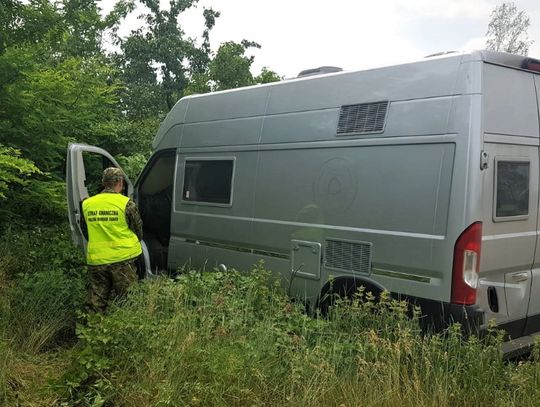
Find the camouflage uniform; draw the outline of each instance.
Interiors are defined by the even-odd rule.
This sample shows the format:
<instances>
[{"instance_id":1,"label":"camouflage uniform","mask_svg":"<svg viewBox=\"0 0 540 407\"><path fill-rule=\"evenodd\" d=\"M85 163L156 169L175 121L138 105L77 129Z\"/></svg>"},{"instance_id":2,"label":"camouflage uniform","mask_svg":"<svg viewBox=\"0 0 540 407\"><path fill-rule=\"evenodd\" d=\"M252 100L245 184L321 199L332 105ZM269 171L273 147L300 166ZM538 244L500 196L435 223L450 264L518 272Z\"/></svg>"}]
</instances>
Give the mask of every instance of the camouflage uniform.
<instances>
[{"instance_id":1,"label":"camouflage uniform","mask_svg":"<svg viewBox=\"0 0 540 407\"><path fill-rule=\"evenodd\" d=\"M133 260L105 265L93 266L88 266L89 284L87 303L88 308L95 312L104 312L107 308L111 299L116 298L120 298L126 295L129 286L137 280L136 267Z\"/></svg>"},{"instance_id":2,"label":"camouflage uniform","mask_svg":"<svg viewBox=\"0 0 540 407\"><path fill-rule=\"evenodd\" d=\"M104 312L107 308L111 299L117 298L125 296L130 285L137 280L137 276L135 262L136 258L116 263L100 265L88 265L89 285L87 299L87 305L89 309L95 312ZM126 205L125 214L128 226L137 236L141 241L143 233L143 224L136 204L130 199ZM109 168L104 171L103 177L103 181L116 181L123 177L122 170ZM88 231L86 222L83 215L81 221L81 230L88 241ZM111 188L106 188L100 193L117 193Z\"/></svg>"}]
</instances>

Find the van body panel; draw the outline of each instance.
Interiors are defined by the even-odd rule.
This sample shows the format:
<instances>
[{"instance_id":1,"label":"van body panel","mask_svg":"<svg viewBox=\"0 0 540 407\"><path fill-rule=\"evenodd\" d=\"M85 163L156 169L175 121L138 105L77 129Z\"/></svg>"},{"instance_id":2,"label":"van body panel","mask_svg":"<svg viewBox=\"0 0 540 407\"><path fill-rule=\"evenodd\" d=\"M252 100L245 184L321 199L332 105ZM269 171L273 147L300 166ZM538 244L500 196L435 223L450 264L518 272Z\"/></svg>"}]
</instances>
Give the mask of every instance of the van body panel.
<instances>
[{"instance_id":1,"label":"van body panel","mask_svg":"<svg viewBox=\"0 0 540 407\"><path fill-rule=\"evenodd\" d=\"M172 148L178 148L180 144L183 137L184 129L184 124L176 124L178 125L171 126L164 135L155 151L159 151Z\"/></svg>"},{"instance_id":2,"label":"van body panel","mask_svg":"<svg viewBox=\"0 0 540 407\"><path fill-rule=\"evenodd\" d=\"M339 112L339 108L331 108L319 110L289 113L269 116L265 117L264 124L261 131L260 144L264 145L278 143L311 142L330 140L335 140L335 135L338 122Z\"/></svg>"},{"instance_id":3,"label":"van body panel","mask_svg":"<svg viewBox=\"0 0 540 407\"><path fill-rule=\"evenodd\" d=\"M172 109L161 124L153 141L152 146L154 150L159 150L175 144L178 147L179 143L178 133L174 132L170 132L171 128L185 123L185 118L191 99L190 97L186 97L179 100Z\"/></svg>"},{"instance_id":4,"label":"van body panel","mask_svg":"<svg viewBox=\"0 0 540 407\"><path fill-rule=\"evenodd\" d=\"M257 154L246 152L225 152L223 153L212 153L211 159L230 160L234 162L233 181L234 186L231 195L231 204L227 206L192 202L186 201L182 195L184 190L185 172L186 161L209 159L209 154L191 153L185 155L179 154L177 164L177 171L175 185L173 219L171 225L171 236L181 236L190 239L229 242L235 243L252 241L253 198L256 179L254 170L257 166ZM239 178L243 182L234 182Z\"/></svg>"},{"instance_id":5,"label":"van body panel","mask_svg":"<svg viewBox=\"0 0 540 407\"><path fill-rule=\"evenodd\" d=\"M530 73L489 64L485 64L484 77L484 99L485 131L489 133L521 136L539 138L539 133L537 98L534 83L534 75ZM501 84L511 84L511 86L501 86Z\"/></svg>"},{"instance_id":6,"label":"van body panel","mask_svg":"<svg viewBox=\"0 0 540 407\"><path fill-rule=\"evenodd\" d=\"M237 89L221 92L211 94L211 98L209 94L193 96L190 99L189 108L186 114L185 119L185 124L202 122L253 117L261 116L265 114L270 86L256 86L242 89Z\"/></svg>"},{"instance_id":7,"label":"van body panel","mask_svg":"<svg viewBox=\"0 0 540 407\"><path fill-rule=\"evenodd\" d=\"M153 143L156 153L164 149L176 149L176 158L167 264L172 271L187 265L209 270L215 267L248 269L260 259L279 277L286 292L312 306L321 302L331 280L389 290L394 296L414 301L441 328L451 320L486 326L490 318L516 336L540 330L540 289L539 212L540 75L520 68L524 57L487 51L439 56L412 63L357 72L343 72L301 78L204 95L189 96L179 101L163 122ZM483 231L476 305L451 304L455 243L465 230L477 221L482 223Z\"/></svg>"},{"instance_id":8,"label":"van body panel","mask_svg":"<svg viewBox=\"0 0 540 407\"><path fill-rule=\"evenodd\" d=\"M288 288L290 282L288 270L290 266L290 259L288 255L280 256L253 250L248 247L239 247L214 244L212 242L200 241L193 242L192 240L172 236L170 246L170 254L169 258L170 266L174 269L186 267L210 271L222 264L228 267L232 265L239 270L249 270L262 259L266 268L274 272L276 276L282 277L281 284L283 288Z\"/></svg>"},{"instance_id":9,"label":"van body panel","mask_svg":"<svg viewBox=\"0 0 540 407\"><path fill-rule=\"evenodd\" d=\"M421 99L402 101L396 101L391 103L388 115L387 124L385 131L385 135L390 137L395 136L400 137L413 135L415 136L441 134L449 132L448 127L449 116L451 111L451 107L454 102L456 97L452 96L445 96L438 98Z\"/></svg>"},{"instance_id":10,"label":"van body panel","mask_svg":"<svg viewBox=\"0 0 540 407\"><path fill-rule=\"evenodd\" d=\"M483 63L481 59L472 58L473 54L463 56L461 64L454 88L454 95L480 95L483 91L483 85L482 81L483 73Z\"/></svg>"},{"instance_id":11,"label":"van body panel","mask_svg":"<svg viewBox=\"0 0 540 407\"><path fill-rule=\"evenodd\" d=\"M356 228L393 231L430 235L445 235L446 229L454 149L453 144L423 144L419 145L379 146L348 148L324 148L303 150L300 158L297 151L276 149L261 152L258 169L258 178L254 208L256 218L340 226ZM312 219L303 217L302 209L309 205L315 205L321 209ZM272 246L278 245L277 240Z\"/></svg>"},{"instance_id":12,"label":"van body panel","mask_svg":"<svg viewBox=\"0 0 540 407\"><path fill-rule=\"evenodd\" d=\"M374 102L386 100L394 101L436 97L452 95L460 67L461 56L456 56L451 58L426 60L419 63L401 65L358 72L347 72L294 80L281 83L272 87L266 114L271 115L303 111L321 110L327 108L336 108L361 102Z\"/></svg>"},{"instance_id":13,"label":"van body panel","mask_svg":"<svg viewBox=\"0 0 540 407\"><path fill-rule=\"evenodd\" d=\"M183 127L183 134L180 146L181 148L223 146L246 145L255 145L259 143L260 131L263 124L263 117L249 118L231 119L219 121L215 121L192 124L185 124ZM205 137L201 138L202 133Z\"/></svg>"}]
</instances>

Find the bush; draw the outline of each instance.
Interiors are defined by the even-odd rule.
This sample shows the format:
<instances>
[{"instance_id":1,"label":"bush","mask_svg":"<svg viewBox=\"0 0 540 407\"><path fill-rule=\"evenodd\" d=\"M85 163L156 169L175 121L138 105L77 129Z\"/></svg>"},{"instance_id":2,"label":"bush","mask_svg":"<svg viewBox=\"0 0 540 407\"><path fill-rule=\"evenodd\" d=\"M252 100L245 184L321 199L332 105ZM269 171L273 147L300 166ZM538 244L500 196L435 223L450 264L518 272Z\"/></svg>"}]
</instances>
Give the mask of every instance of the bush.
<instances>
[{"instance_id":1,"label":"bush","mask_svg":"<svg viewBox=\"0 0 540 407\"><path fill-rule=\"evenodd\" d=\"M12 230L0 240L0 295L0 404L12 405L123 406L199 405L205 406L271 406L434 405L466 405L534 406L540 396L540 351L536 351L532 360L513 364L503 364L500 351L501 336L495 332L483 339L463 337L457 324L440 335L421 335L416 313L411 319L407 304L393 300L384 292L379 302L360 290L352 301L337 301L330 310L328 318L313 318L306 315L302 306L290 301L262 265L258 265L248 274L236 272L185 273L173 280L164 278L139 283L132 288L128 297L110 307L108 314L81 314L86 270L80 253L72 248L66 228L33 228L16 233ZM61 347L75 339L74 328L78 317L80 322L76 331L79 342L70 349ZM55 380L53 387L45 384L51 378ZM66 372L67 358L73 359Z\"/></svg>"},{"instance_id":2,"label":"bush","mask_svg":"<svg viewBox=\"0 0 540 407\"><path fill-rule=\"evenodd\" d=\"M59 270L69 276L80 274L82 267L85 263L81 251L73 246L67 224L51 227L35 226L19 226L0 229L2 235L0 239L0 251L3 255L0 259L0 271L8 278L13 280L21 276L33 274L48 270Z\"/></svg>"},{"instance_id":3,"label":"bush","mask_svg":"<svg viewBox=\"0 0 540 407\"><path fill-rule=\"evenodd\" d=\"M386 294L378 304L361 296L351 303L337 303L329 319L311 318L304 314L301 306L290 302L262 267L257 266L249 276L237 272L189 273L174 281L165 279L144 282L134 287L127 301L120 306L113 307L109 315L89 315L86 324L79 327L80 349L75 355L73 366L60 385L68 405L123 405L154 406L158 405L249 406L277 405L332 406L366 404L381 405L458 405L512 405L519 396L507 391L513 367L502 363L499 335L490 336L485 340L463 338L459 326L454 326L442 335L420 336L417 318L408 316L406 304L392 300Z\"/></svg>"}]
</instances>

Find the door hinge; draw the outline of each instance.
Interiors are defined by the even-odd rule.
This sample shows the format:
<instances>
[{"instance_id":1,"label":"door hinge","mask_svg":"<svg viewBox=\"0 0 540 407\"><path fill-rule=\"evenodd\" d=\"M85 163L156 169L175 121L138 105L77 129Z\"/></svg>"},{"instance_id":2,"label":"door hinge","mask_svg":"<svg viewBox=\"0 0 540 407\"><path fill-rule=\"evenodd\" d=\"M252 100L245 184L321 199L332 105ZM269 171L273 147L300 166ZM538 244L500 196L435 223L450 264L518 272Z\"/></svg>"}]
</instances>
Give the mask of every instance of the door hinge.
<instances>
[{"instance_id":1,"label":"door hinge","mask_svg":"<svg viewBox=\"0 0 540 407\"><path fill-rule=\"evenodd\" d=\"M488 169L489 165L489 154L484 150L481 151L480 168L482 170L484 170Z\"/></svg>"}]
</instances>

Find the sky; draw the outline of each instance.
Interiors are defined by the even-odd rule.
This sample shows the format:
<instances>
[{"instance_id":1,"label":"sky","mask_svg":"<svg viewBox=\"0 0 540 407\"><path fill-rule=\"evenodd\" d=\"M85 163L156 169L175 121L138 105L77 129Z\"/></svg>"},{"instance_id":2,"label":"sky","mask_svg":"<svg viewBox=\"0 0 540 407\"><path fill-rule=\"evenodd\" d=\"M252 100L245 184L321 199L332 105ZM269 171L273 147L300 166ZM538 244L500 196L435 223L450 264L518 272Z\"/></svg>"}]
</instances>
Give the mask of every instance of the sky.
<instances>
[{"instance_id":1,"label":"sky","mask_svg":"<svg viewBox=\"0 0 540 407\"><path fill-rule=\"evenodd\" d=\"M214 51L222 42L246 39L260 44L262 49L250 49L247 54L256 56L252 71L256 76L264 66L287 78L295 77L302 70L326 65L337 66L347 70L362 69L416 60L437 52L455 50L480 49L485 47L485 35L493 8L503 2L491 0L327 0L200 0L195 7L180 15L180 23L187 35L200 39L203 29L203 8L210 8L222 12L209 36ZM529 38L535 41L528 52L531 57L540 58L540 0L516 0L515 3L519 10L524 10L532 21L528 31ZM139 23L133 14L123 25L120 33L127 33ZM167 7L168 1L162 0L163 7Z\"/></svg>"}]
</instances>

